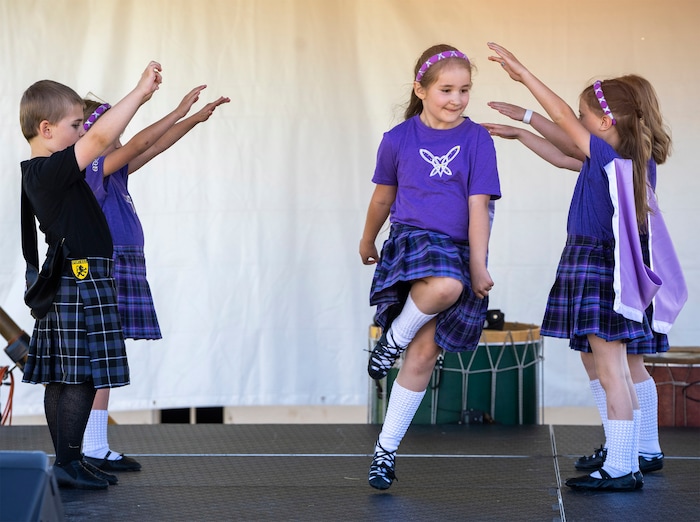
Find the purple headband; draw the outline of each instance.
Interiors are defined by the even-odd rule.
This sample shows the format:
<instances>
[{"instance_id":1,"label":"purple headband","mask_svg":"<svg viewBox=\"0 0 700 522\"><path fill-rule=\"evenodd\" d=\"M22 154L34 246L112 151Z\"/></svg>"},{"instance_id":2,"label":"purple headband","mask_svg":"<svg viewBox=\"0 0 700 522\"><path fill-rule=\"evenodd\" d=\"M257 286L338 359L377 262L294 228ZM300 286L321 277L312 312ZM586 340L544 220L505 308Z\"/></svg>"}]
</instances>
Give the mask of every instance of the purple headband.
<instances>
[{"instance_id":1,"label":"purple headband","mask_svg":"<svg viewBox=\"0 0 700 522\"><path fill-rule=\"evenodd\" d=\"M604 113L610 117L614 126L616 124L616 120L604 96L602 88L602 83L600 80L596 80L593 85L594 92L601 107Z\"/></svg>"},{"instance_id":2,"label":"purple headband","mask_svg":"<svg viewBox=\"0 0 700 522\"><path fill-rule=\"evenodd\" d=\"M84 121L83 127L85 131L88 131L93 124L97 121L97 119L109 109L111 108L111 104L105 103L95 109L95 110L85 122Z\"/></svg>"},{"instance_id":3,"label":"purple headband","mask_svg":"<svg viewBox=\"0 0 700 522\"><path fill-rule=\"evenodd\" d=\"M420 68L416 76L415 81L419 83L430 66L439 61L444 59L451 58L458 58L463 59L469 62L467 55L457 50L449 50L434 55L429 58Z\"/></svg>"}]
</instances>

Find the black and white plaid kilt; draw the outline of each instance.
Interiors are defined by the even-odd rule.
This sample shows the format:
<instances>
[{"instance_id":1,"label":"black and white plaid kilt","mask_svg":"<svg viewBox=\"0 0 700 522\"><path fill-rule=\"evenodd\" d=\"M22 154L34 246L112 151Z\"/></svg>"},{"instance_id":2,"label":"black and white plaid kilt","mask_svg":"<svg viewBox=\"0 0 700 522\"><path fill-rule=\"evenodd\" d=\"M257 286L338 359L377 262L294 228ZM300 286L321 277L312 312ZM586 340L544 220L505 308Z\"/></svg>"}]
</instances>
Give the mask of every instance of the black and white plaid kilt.
<instances>
[{"instance_id":1,"label":"black and white plaid kilt","mask_svg":"<svg viewBox=\"0 0 700 522\"><path fill-rule=\"evenodd\" d=\"M50 311L43 319L36 321L30 343L28 359L25 365L23 381L33 383L59 382L69 384L77 384L92 381L95 388L116 387L129 384L129 370L123 335L117 307L115 286L111 276L112 260L104 258L88 258L89 270L85 279L79 280L71 272L69 259L61 281L61 285Z\"/></svg>"},{"instance_id":2,"label":"black and white plaid kilt","mask_svg":"<svg viewBox=\"0 0 700 522\"><path fill-rule=\"evenodd\" d=\"M646 318L640 323L627 319L613 310L614 298L613 280L614 276L614 247L612 242L605 243L596 238L581 236L569 236L558 266L555 282L550 292L541 331L542 335L570 339L570 348L580 351L590 351L587 339L587 334L593 334L607 341L620 341L626 343L635 340L639 342L651 340L652 336L650 324Z\"/></svg>"},{"instance_id":3,"label":"black and white plaid kilt","mask_svg":"<svg viewBox=\"0 0 700 522\"><path fill-rule=\"evenodd\" d=\"M370 305L377 305L375 322L386 330L402 309L413 281L426 277L450 277L461 281L464 287L461 297L452 307L438 314L435 337L436 345L449 352L471 351L477 347L485 322L489 298L479 299L471 289L469 266L469 246L465 243L456 243L449 236L402 224L393 224L388 238L383 245L380 260L376 268L370 293Z\"/></svg>"},{"instance_id":4,"label":"black and white plaid kilt","mask_svg":"<svg viewBox=\"0 0 700 522\"><path fill-rule=\"evenodd\" d=\"M114 278L117 290L117 301L122 326L125 338L138 339L158 339L162 338L149 284L146 277L146 266L143 248L138 246L119 246L115 245L113 257L114 263Z\"/></svg>"}]
</instances>

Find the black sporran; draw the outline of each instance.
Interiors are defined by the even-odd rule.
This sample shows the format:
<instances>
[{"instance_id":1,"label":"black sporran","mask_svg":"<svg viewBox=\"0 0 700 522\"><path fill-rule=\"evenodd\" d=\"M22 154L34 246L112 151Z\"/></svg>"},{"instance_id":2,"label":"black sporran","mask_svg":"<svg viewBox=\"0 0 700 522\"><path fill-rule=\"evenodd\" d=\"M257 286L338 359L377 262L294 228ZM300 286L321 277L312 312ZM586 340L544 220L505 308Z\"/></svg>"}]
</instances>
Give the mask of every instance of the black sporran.
<instances>
[{"instance_id":1,"label":"black sporran","mask_svg":"<svg viewBox=\"0 0 700 522\"><path fill-rule=\"evenodd\" d=\"M59 289L65 261L66 257L66 249L63 238L58 243L49 247L47 251L47 257L39 273L35 267L28 263L26 276L28 288L25 293L24 298L25 303L30 307L32 316L36 319L41 319L46 316L52 304Z\"/></svg>"}]
</instances>

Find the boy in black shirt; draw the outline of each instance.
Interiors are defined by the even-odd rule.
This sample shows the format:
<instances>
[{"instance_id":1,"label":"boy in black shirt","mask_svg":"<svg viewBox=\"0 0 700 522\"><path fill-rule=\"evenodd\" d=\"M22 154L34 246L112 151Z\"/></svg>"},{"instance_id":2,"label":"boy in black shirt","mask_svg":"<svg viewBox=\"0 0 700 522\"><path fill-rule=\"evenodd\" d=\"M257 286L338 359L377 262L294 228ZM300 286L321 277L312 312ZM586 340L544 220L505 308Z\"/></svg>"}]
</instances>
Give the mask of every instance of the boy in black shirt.
<instances>
[{"instance_id":1,"label":"boy in black shirt","mask_svg":"<svg viewBox=\"0 0 700 522\"><path fill-rule=\"evenodd\" d=\"M48 80L38 81L25 91L20 103L20 120L22 131L31 148L31 159L21 163L23 200L36 217L51 249L62 242L67 252L58 291L47 314L35 322L22 382L46 384L44 408L56 455L53 469L59 486L86 489L104 489L117 478L101 472L82 460L81 443L96 388L129 385L129 371L117 308L112 276L112 239L104 216L85 180L85 168L101 154L122 132L140 106L151 97L162 81L160 64L152 61L143 73L137 86L96 123L83 139L83 100L75 91L59 83ZM36 252L25 252L25 258L36 258Z\"/></svg>"}]
</instances>

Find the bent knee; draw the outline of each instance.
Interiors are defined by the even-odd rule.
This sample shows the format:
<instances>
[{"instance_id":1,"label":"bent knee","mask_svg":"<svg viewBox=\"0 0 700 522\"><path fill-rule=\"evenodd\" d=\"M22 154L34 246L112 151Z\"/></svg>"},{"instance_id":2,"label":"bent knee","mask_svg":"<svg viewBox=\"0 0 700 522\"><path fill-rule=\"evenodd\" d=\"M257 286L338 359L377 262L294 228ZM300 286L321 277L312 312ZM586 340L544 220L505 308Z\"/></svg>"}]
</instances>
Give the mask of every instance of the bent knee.
<instances>
[{"instance_id":1,"label":"bent knee","mask_svg":"<svg viewBox=\"0 0 700 522\"><path fill-rule=\"evenodd\" d=\"M461 295L463 290L463 285L461 281L450 277L434 277L430 283L437 298L446 303L453 303L457 301Z\"/></svg>"}]
</instances>

